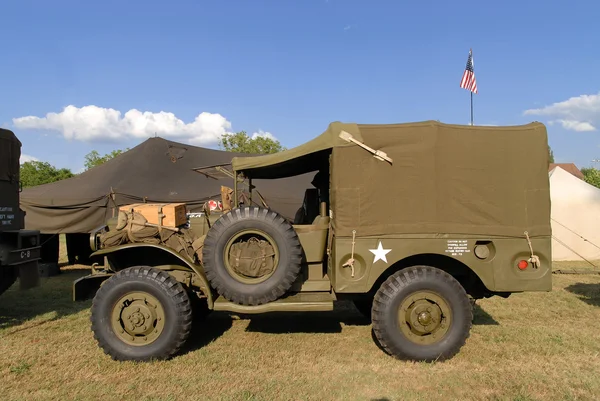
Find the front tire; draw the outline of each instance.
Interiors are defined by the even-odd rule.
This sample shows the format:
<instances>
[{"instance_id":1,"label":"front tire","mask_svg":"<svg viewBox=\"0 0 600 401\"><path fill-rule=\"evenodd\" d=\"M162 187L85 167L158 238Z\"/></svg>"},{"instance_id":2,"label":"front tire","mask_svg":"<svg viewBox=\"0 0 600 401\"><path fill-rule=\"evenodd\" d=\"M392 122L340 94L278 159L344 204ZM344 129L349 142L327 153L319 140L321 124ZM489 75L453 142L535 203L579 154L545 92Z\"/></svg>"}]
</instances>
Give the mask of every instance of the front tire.
<instances>
[{"instance_id":1,"label":"front tire","mask_svg":"<svg viewBox=\"0 0 600 401\"><path fill-rule=\"evenodd\" d=\"M436 360L440 361L452 358L465 343L470 331L473 317L471 304L465 291L459 282L446 272L430 266L415 266L396 272L385 281L376 293L373 306L373 328L376 338L386 352L398 359L430 362Z\"/></svg>"},{"instance_id":2,"label":"front tire","mask_svg":"<svg viewBox=\"0 0 600 401\"><path fill-rule=\"evenodd\" d=\"M118 272L104 283L97 292L94 298L91 310L92 331L99 345L112 359L122 361L126 360L143 361L167 359L177 353L190 335L192 321L192 311L189 297L183 286L168 273L158 269L144 266L128 268Z\"/></svg>"}]
</instances>

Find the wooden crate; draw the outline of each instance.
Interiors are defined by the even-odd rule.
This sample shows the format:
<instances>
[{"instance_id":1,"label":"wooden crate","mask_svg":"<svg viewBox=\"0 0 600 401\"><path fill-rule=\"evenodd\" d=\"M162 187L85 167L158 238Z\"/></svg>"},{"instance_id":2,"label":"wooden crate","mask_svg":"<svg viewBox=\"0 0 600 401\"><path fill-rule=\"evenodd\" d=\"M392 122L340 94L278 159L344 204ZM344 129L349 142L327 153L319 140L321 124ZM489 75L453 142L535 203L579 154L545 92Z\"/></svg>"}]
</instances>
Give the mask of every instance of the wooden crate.
<instances>
[{"instance_id":1,"label":"wooden crate","mask_svg":"<svg viewBox=\"0 0 600 401\"><path fill-rule=\"evenodd\" d=\"M162 206L162 212L163 216L161 224L162 226L173 227L177 227L187 223L186 207L185 203L152 204L148 203L136 203L138 204L133 204L121 206L120 210L128 211L133 208L134 211L144 216L150 224L159 224L159 215Z\"/></svg>"}]
</instances>

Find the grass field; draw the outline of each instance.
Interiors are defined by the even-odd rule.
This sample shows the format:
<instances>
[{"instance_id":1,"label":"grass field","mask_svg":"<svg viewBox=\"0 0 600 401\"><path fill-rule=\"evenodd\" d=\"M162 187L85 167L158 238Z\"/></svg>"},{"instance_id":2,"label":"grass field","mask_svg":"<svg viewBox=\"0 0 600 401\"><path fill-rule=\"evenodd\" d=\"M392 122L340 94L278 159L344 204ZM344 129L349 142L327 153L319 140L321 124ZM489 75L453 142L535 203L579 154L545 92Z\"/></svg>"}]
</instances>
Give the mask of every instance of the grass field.
<instances>
[{"instance_id":1,"label":"grass field","mask_svg":"<svg viewBox=\"0 0 600 401\"><path fill-rule=\"evenodd\" d=\"M0 400L109 400L114 399L159 400L428 400L436 399L485 400L589 400L600 398L600 274L558 274L554 276L554 291L550 293L529 293L478 301L471 337L458 355L450 361L430 364L397 361L384 354L372 340L370 324L351 306L342 305L331 313L292 315L275 314L251 317L214 313L201 327L197 327L185 352L170 361L143 364L114 362L97 347L90 332L89 309L91 302L75 303L71 301L71 286L74 279L89 272L86 268L64 267L60 275L45 279L39 289L21 292L15 286L0 297ZM555 266L560 269L587 269L584 263L562 263Z\"/></svg>"}]
</instances>

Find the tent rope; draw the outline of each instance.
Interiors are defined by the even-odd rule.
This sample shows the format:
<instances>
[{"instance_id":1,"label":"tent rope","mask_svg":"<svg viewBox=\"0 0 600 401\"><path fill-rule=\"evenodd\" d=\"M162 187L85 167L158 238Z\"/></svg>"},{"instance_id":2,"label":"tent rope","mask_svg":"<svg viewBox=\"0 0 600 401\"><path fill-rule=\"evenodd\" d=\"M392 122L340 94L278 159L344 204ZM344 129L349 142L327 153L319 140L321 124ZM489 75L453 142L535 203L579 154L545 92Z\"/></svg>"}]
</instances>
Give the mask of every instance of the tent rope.
<instances>
[{"instance_id":1,"label":"tent rope","mask_svg":"<svg viewBox=\"0 0 600 401\"><path fill-rule=\"evenodd\" d=\"M556 241L560 243L567 248L587 262L595 268L599 268L590 261L578 253L562 241L553 235L552 234L552 238L556 240Z\"/></svg>"},{"instance_id":2,"label":"tent rope","mask_svg":"<svg viewBox=\"0 0 600 401\"><path fill-rule=\"evenodd\" d=\"M571 229L567 227L553 218L551 219L574 234L578 236L585 241L589 243L599 249L600 249L600 246L597 245L593 243L589 240L584 237Z\"/></svg>"}]
</instances>

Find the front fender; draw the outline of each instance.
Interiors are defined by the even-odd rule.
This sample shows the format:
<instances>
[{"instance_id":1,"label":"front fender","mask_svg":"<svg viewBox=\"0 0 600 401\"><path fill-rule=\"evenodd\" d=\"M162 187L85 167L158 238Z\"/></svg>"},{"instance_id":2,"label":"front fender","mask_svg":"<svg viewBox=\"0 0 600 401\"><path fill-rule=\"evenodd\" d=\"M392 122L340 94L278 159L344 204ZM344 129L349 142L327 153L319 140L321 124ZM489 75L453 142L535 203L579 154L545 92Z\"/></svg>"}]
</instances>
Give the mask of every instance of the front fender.
<instances>
[{"instance_id":1,"label":"front fender","mask_svg":"<svg viewBox=\"0 0 600 401\"><path fill-rule=\"evenodd\" d=\"M91 254L91 257L107 257L109 268L115 272L130 267L140 265L150 266L164 270L176 270L191 271L195 273L194 280L194 284L199 287L207 298L209 309L213 306L214 295L204 271L202 265L193 262L190 258L180 254L171 248L162 245L142 243L129 243L99 250Z\"/></svg>"}]
</instances>

